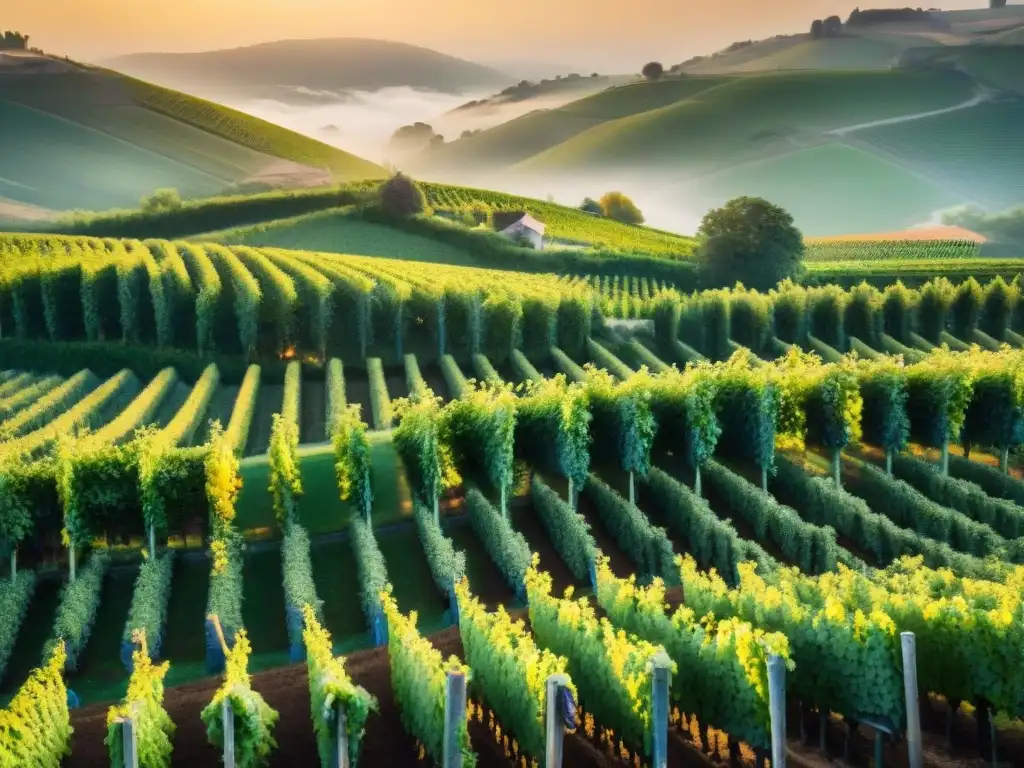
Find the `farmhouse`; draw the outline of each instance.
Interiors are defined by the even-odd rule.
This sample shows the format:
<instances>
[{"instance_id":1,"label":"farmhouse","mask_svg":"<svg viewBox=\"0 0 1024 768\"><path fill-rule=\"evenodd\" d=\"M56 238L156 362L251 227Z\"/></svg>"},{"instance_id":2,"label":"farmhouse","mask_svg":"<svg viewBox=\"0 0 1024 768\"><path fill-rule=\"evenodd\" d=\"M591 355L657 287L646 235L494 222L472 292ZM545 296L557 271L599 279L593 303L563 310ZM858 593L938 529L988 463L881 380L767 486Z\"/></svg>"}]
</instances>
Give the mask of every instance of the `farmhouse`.
<instances>
[{"instance_id":1,"label":"farmhouse","mask_svg":"<svg viewBox=\"0 0 1024 768\"><path fill-rule=\"evenodd\" d=\"M507 211L493 213L493 224L496 232L512 239L524 238L537 250L543 249L544 241L545 225L534 218L524 211Z\"/></svg>"}]
</instances>

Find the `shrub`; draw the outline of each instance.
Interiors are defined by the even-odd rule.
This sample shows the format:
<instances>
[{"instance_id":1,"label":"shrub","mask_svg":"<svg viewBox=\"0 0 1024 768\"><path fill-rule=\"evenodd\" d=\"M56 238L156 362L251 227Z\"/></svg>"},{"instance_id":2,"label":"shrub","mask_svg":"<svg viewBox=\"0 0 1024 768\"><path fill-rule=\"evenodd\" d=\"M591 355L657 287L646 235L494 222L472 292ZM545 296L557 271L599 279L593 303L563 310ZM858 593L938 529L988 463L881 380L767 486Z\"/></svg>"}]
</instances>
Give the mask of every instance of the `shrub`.
<instances>
[{"instance_id":1,"label":"shrub","mask_svg":"<svg viewBox=\"0 0 1024 768\"><path fill-rule=\"evenodd\" d=\"M173 573L174 551L169 550L157 557L147 557L142 564L135 582L131 604L122 637L122 648L133 648L135 633L140 632L144 638L153 638L153 642L144 644L151 659L155 660L160 658L164 630L170 593L170 586Z\"/></svg>"},{"instance_id":2,"label":"shrub","mask_svg":"<svg viewBox=\"0 0 1024 768\"><path fill-rule=\"evenodd\" d=\"M382 213L389 217L397 219L403 219L425 212L427 205L426 197L420 187L415 181L401 173L397 173L382 184L379 190L379 203Z\"/></svg>"},{"instance_id":3,"label":"shrub","mask_svg":"<svg viewBox=\"0 0 1024 768\"><path fill-rule=\"evenodd\" d=\"M626 224L638 225L644 223L644 217L633 201L621 192L613 191L602 196L599 203L606 217Z\"/></svg>"},{"instance_id":4,"label":"shrub","mask_svg":"<svg viewBox=\"0 0 1024 768\"><path fill-rule=\"evenodd\" d=\"M541 520L550 537L554 547L576 579L582 581L590 578L590 570L593 566L597 548L585 517L577 513L553 490L535 475L531 478L531 496L534 509Z\"/></svg>"},{"instance_id":5,"label":"shrub","mask_svg":"<svg viewBox=\"0 0 1024 768\"><path fill-rule=\"evenodd\" d=\"M475 532L494 563L505 578L507 584L519 595L523 595L523 579L531 561L531 552L525 538L512 527L508 519L498 510L494 508L478 489L471 487L466 492L466 502L469 518Z\"/></svg>"},{"instance_id":6,"label":"shrub","mask_svg":"<svg viewBox=\"0 0 1024 768\"><path fill-rule=\"evenodd\" d=\"M104 578L109 562L108 554L101 552L93 552L86 567L81 569L74 580L64 586L50 638L43 647L44 663L61 644L67 650L66 669L76 670L79 654L84 650L92 630L100 600Z\"/></svg>"},{"instance_id":7,"label":"shrub","mask_svg":"<svg viewBox=\"0 0 1024 768\"><path fill-rule=\"evenodd\" d=\"M131 676L127 692L120 706L112 706L108 711L106 744L109 750L112 766L122 766L125 762L123 737L118 723L123 719L131 718L136 742L138 764L148 766L169 766L173 747L172 738L176 728L163 706L164 690L164 679L169 669L169 663L154 665L147 645L145 632L141 630L132 633L131 642L138 641L139 648L133 652Z\"/></svg>"}]
</instances>

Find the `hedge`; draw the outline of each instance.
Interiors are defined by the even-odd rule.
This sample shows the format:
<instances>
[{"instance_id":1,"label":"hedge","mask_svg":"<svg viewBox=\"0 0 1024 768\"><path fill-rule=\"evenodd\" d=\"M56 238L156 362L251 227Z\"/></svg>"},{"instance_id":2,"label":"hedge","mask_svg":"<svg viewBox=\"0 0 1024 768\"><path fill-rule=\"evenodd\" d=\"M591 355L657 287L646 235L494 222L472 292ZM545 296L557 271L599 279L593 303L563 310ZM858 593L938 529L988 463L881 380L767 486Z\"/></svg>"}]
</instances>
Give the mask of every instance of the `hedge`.
<instances>
[{"instance_id":1,"label":"hedge","mask_svg":"<svg viewBox=\"0 0 1024 768\"><path fill-rule=\"evenodd\" d=\"M131 661L131 654L134 648L133 636L136 631L141 630L146 634L149 657L155 661L160 658L168 605L170 596L175 554L173 550L168 550L155 558L147 557L140 567L135 583L130 607L122 636L122 661Z\"/></svg>"},{"instance_id":2,"label":"hedge","mask_svg":"<svg viewBox=\"0 0 1024 768\"><path fill-rule=\"evenodd\" d=\"M435 521L431 510L416 503L414 513L422 547L436 585L443 595L450 596L455 585L466 573L466 558L464 552L456 551L452 540L446 537L439 523Z\"/></svg>"},{"instance_id":3,"label":"hedge","mask_svg":"<svg viewBox=\"0 0 1024 768\"><path fill-rule=\"evenodd\" d=\"M642 577L662 577L667 584L679 584L678 570L674 564L676 555L664 529L653 526L642 512L608 486L591 472L583 491L593 503L605 527L619 546L633 561Z\"/></svg>"},{"instance_id":4,"label":"hedge","mask_svg":"<svg viewBox=\"0 0 1024 768\"><path fill-rule=\"evenodd\" d=\"M469 487L466 493L466 501L467 511L474 531L509 586L520 596L524 595L524 576L531 563L531 552L527 542L523 535L514 529L507 518L489 502L477 488Z\"/></svg>"},{"instance_id":5,"label":"hedge","mask_svg":"<svg viewBox=\"0 0 1024 768\"><path fill-rule=\"evenodd\" d=\"M74 581L70 581L63 587L59 605L51 634L43 648L42 663L46 661L62 642L67 650L65 669L76 670L79 656L86 646L92 631L102 592L104 577L109 564L109 557L106 553L93 551L85 567L79 570Z\"/></svg>"},{"instance_id":6,"label":"hedge","mask_svg":"<svg viewBox=\"0 0 1024 768\"><path fill-rule=\"evenodd\" d=\"M951 454L949 458L949 470L952 475L976 484L986 493L993 496L1011 501L1018 505L1024 506L1024 483L1017 479L1001 472L992 467Z\"/></svg>"},{"instance_id":7,"label":"hedge","mask_svg":"<svg viewBox=\"0 0 1024 768\"><path fill-rule=\"evenodd\" d=\"M534 509L548 532L554 547L576 579L582 581L591 579L591 569L594 565L597 547L585 517L575 512L570 505L536 475L531 478L531 496Z\"/></svg>"},{"instance_id":8,"label":"hedge","mask_svg":"<svg viewBox=\"0 0 1024 768\"><path fill-rule=\"evenodd\" d=\"M303 608L308 605L313 611L315 616L319 617L323 601L318 598L310 553L310 541L308 533L298 523L291 523L287 528L282 543L282 581L285 599L287 629L293 662L304 658L303 632L304 626Z\"/></svg>"},{"instance_id":9,"label":"hedge","mask_svg":"<svg viewBox=\"0 0 1024 768\"><path fill-rule=\"evenodd\" d=\"M373 628L375 621L382 613L380 594L386 589L388 581L386 562L380 550L371 524L359 517L353 517L349 524L352 550L355 559L360 587L360 595L364 613L368 627Z\"/></svg>"}]
</instances>

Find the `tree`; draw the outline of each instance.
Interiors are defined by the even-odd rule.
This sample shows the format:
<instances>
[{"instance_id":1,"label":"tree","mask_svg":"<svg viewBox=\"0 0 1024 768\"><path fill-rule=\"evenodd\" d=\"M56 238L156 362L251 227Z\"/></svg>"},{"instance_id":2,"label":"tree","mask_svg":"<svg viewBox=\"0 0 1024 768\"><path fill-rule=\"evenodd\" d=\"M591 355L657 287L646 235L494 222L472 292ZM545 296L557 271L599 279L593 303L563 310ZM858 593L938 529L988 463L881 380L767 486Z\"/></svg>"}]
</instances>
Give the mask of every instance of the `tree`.
<instances>
[{"instance_id":1,"label":"tree","mask_svg":"<svg viewBox=\"0 0 1024 768\"><path fill-rule=\"evenodd\" d=\"M142 212L147 213L158 213L168 211L175 210L181 207L182 203L179 193L175 188L163 188L155 191L153 195L141 199L140 204Z\"/></svg>"},{"instance_id":2,"label":"tree","mask_svg":"<svg viewBox=\"0 0 1024 768\"><path fill-rule=\"evenodd\" d=\"M820 20L816 20L812 22L810 33L812 39L821 39L824 35L824 23Z\"/></svg>"},{"instance_id":3,"label":"tree","mask_svg":"<svg viewBox=\"0 0 1024 768\"><path fill-rule=\"evenodd\" d=\"M835 38L840 36L842 29L842 22L839 16L834 15L825 19L823 23L823 33L825 38Z\"/></svg>"},{"instance_id":4,"label":"tree","mask_svg":"<svg viewBox=\"0 0 1024 768\"><path fill-rule=\"evenodd\" d=\"M798 277L801 270L804 247L803 236L795 226L792 216L783 209L761 198L739 197L705 215L697 233L702 241L698 254L702 282L708 287L730 286L741 280L747 287L763 291L772 288L781 280Z\"/></svg>"},{"instance_id":5,"label":"tree","mask_svg":"<svg viewBox=\"0 0 1024 768\"><path fill-rule=\"evenodd\" d=\"M642 68L642 73L645 78L650 81L657 81L664 75L664 67L658 62L650 62Z\"/></svg>"},{"instance_id":6,"label":"tree","mask_svg":"<svg viewBox=\"0 0 1024 768\"><path fill-rule=\"evenodd\" d=\"M601 204L591 198L585 197L579 208L579 210L593 214L602 216L605 214Z\"/></svg>"},{"instance_id":7,"label":"tree","mask_svg":"<svg viewBox=\"0 0 1024 768\"><path fill-rule=\"evenodd\" d=\"M637 225L644 223L644 218L641 212L629 197L620 192L608 192L600 199L599 204L605 216L623 223Z\"/></svg>"},{"instance_id":8,"label":"tree","mask_svg":"<svg viewBox=\"0 0 1024 768\"><path fill-rule=\"evenodd\" d=\"M379 203L381 211L386 215L393 218L407 218L423 212L426 208L426 198L422 190L415 181L399 172L390 178L381 185L379 192Z\"/></svg>"}]
</instances>

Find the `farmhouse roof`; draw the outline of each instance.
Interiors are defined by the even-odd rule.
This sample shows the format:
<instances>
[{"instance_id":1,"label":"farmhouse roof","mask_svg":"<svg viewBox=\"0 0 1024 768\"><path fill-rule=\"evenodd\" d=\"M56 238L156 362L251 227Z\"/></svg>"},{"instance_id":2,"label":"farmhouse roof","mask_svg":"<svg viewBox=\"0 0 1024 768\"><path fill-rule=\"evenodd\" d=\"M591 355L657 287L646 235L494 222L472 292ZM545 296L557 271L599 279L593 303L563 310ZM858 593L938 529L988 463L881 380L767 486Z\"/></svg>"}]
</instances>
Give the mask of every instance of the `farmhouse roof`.
<instances>
[{"instance_id":1,"label":"farmhouse roof","mask_svg":"<svg viewBox=\"0 0 1024 768\"><path fill-rule=\"evenodd\" d=\"M493 213L493 223L496 230L500 232L505 232L516 224L520 224L523 227L531 229L541 235L545 233L545 225L531 216L526 211L501 211Z\"/></svg>"}]
</instances>

